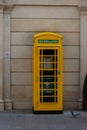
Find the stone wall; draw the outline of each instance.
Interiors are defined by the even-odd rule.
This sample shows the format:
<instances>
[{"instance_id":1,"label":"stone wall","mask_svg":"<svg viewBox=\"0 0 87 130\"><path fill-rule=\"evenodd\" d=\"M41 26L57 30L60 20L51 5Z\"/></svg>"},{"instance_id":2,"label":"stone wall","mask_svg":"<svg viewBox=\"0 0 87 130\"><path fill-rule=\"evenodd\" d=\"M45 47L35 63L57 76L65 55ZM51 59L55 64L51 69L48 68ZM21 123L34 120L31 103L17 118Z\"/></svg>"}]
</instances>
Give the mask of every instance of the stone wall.
<instances>
[{"instance_id":1,"label":"stone wall","mask_svg":"<svg viewBox=\"0 0 87 130\"><path fill-rule=\"evenodd\" d=\"M0 110L9 109L31 109L32 107L32 57L33 39L33 35L40 32L49 31L57 33L62 35L63 37L63 86L64 90L63 93L64 97L63 99L64 105L64 109L78 109L82 107L82 91L83 83L87 68L87 63L85 59L86 59L87 51L86 52L87 44L86 46L87 36L86 37L87 31L86 27L87 19L87 4L86 0L60 0L62 1L56 0L2 0L0 3L0 59Z\"/></svg>"},{"instance_id":2,"label":"stone wall","mask_svg":"<svg viewBox=\"0 0 87 130\"><path fill-rule=\"evenodd\" d=\"M80 25L79 17L80 19L78 7L75 5L79 5L77 0L70 0L68 3L68 0L64 0L60 1L54 0L49 1L45 0L46 1L40 0L37 1L33 0L15 0L15 5L12 11L11 20L11 77L12 97L14 110L16 108L32 108L32 57L33 39L33 35L39 32L48 31L55 32L61 34L63 37L63 51L64 67L63 71L64 75L63 77L64 97L64 109L71 108L78 108L79 90L80 83L79 78L79 74L80 70L79 65L80 54L79 50L80 50L79 36L80 28L79 29ZM74 5L71 7L72 3Z\"/></svg>"}]
</instances>

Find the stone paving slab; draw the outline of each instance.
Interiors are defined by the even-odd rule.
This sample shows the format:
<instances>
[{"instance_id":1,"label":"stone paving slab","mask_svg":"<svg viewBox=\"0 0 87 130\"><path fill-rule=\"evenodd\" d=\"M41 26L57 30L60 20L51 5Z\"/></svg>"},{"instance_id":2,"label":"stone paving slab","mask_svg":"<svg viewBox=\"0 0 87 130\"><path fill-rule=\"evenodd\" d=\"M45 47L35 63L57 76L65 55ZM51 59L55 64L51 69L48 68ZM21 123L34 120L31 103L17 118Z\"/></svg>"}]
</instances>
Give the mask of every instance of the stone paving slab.
<instances>
[{"instance_id":1,"label":"stone paving slab","mask_svg":"<svg viewBox=\"0 0 87 130\"><path fill-rule=\"evenodd\" d=\"M26 111L12 111L8 112L0 112L0 130L87 130L87 112L79 111L77 112L80 113L80 116L76 117L78 118L73 118L70 111L64 111L64 114L37 114L35 115L28 111L24 112Z\"/></svg>"}]
</instances>

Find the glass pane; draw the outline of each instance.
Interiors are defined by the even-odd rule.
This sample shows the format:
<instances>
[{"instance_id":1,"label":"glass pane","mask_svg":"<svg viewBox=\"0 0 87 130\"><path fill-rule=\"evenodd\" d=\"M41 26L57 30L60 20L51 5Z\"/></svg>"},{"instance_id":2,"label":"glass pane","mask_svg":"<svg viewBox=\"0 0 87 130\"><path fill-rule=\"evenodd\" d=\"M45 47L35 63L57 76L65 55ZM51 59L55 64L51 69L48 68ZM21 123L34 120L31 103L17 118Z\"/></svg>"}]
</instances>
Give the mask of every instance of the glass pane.
<instances>
[{"instance_id":1,"label":"glass pane","mask_svg":"<svg viewBox=\"0 0 87 130\"><path fill-rule=\"evenodd\" d=\"M43 89L54 89L54 84L47 82L43 84Z\"/></svg>"},{"instance_id":2,"label":"glass pane","mask_svg":"<svg viewBox=\"0 0 87 130\"><path fill-rule=\"evenodd\" d=\"M40 82L54 82L54 77L49 77L51 76L47 77L40 77Z\"/></svg>"},{"instance_id":3,"label":"glass pane","mask_svg":"<svg viewBox=\"0 0 87 130\"><path fill-rule=\"evenodd\" d=\"M43 75L54 75L54 71L53 70L51 71L47 70L49 71L43 71Z\"/></svg>"},{"instance_id":4,"label":"glass pane","mask_svg":"<svg viewBox=\"0 0 87 130\"><path fill-rule=\"evenodd\" d=\"M43 80L43 82L54 82L54 77L44 77Z\"/></svg>"},{"instance_id":5,"label":"glass pane","mask_svg":"<svg viewBox=\"0 0 87 130\"><path fill-rule=\"evenodd\" d=\"M49 67L49 69L53 68L52 57L44 57L44 69L48 69Z\"/></svg>"},{"instance_id":6,"label":"glass pane","mask_svg":"<svg viewBox=\"0 0 87 130\"><path fill-rule=\"evenodd\" d=\"M43 90L43 96L51 96L49 95L54 96L54 90Z\"/></svg>"},{"instance_id":7,"label":"glass pane","mask_svg":"<svg viewBox=\"0 0 87 130\"><path fill-rule=\"evenodd\" d=\"M54 96L54 90L41 90L40 92L40 96L51 96L49 95Z\"/></svg>"},{"instance_id":8,"label":"glass pane","mask_svg":"<svg viewBox=\"0 0 87 130\"><path fill-rule=\"evenodd\" d=\"M43 102L54 102L54 97L43 97Z\"/></svg>"},{"instance_id":9,"label":"glass pane","mask_svg":"<svg viewBox=\"0 0 87 130\"><path fill-rule=\"evenodd\" d=\"M44 62L48 62L46 63L51 62L52 62L52 58L50 57L44 57Z\"/></svg>"},{"instance_id":10,"label":"glass pane","mask_svg":"<svg viewBox=\"0 0 87 130\"><path fill-rule=\"evenodd\" d=\"M54 50L52 49L48 50L50 49L45 49L47 50L43 50L43 55L54 55Z\"/></svg>"},{"instance_id":11,"label":"glass pane","mask_svg":"<svg viewBox=\"0 0 87 130\"><path fill-rule=\"evenodd\" d=\"M44 63L44 68L47 69L51 69L52 68L52 64L50 63Z\"/></svg>"}]
</instances>

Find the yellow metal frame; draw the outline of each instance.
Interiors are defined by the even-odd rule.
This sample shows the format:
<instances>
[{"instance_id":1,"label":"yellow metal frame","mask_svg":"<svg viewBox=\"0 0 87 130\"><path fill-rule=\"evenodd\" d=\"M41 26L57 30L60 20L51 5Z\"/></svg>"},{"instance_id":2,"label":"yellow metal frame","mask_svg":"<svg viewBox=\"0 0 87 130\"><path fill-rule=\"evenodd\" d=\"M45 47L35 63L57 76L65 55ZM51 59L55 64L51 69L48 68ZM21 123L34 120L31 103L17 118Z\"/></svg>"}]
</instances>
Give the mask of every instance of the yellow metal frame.
<instances>
[{"instance_id":1,"label":"yellow metal frame","mask_svg":"<svg viewBox=\"0 0 87 130\"><path fill-rule=\"evenodd\" d=\"M62 68L63 64L62 57L62 36L58 34L49 32L43 32L45 33L41 33L34 35L34 40L33 57L33 107L34 111L62 111L63 109L63 95L62 78ZM57 74L56 75L57 79L58 80L53 82L55 83L54 84L57 82L57 84L58 88L54 88L53 90L55 96L55 92L57 93L55 97L54 95L53 97L54 97L54 102L43 102L42 100L46 97L39 94L45 91L45 89L41 89L40 86L41 82L40 81L41 75L40 77L40 69L44 70L44 68L45 67L42 67L44 63L40 61L40 57L42 56L43 59L44 55L42 54L41 56L40 53L41 50L54 50L54 54L55 52L57 51L57 54L55 54L54 55L54 58L57 57L58 61L56 61L57 66L56 72L55 70L54 73L57 72L59 73ZM45 70L48 69L46 70L50 70L53 68L46 68ZM50 65L52 65L53 61L51 62L47 62L52 64ZM45 96L47 97L52 97L52 96ZM55 80L55 73L54 75L54 79ZM44 81L41 83L44 84ZM54 67L55 69L55 65L54 63ZM43 75L41 76L43 77L45 76ZM41 72L42 74L43 72L43 71ZM51 57L52 59L52 54ZM49 57L48 55L47 57ZM41 68L40 67L41 64ZM41 101L40 100L41 97ZM45 57L46 59L46 56ZM47 92L47 89L46 90Z\"/></svg>"}]
</instances>

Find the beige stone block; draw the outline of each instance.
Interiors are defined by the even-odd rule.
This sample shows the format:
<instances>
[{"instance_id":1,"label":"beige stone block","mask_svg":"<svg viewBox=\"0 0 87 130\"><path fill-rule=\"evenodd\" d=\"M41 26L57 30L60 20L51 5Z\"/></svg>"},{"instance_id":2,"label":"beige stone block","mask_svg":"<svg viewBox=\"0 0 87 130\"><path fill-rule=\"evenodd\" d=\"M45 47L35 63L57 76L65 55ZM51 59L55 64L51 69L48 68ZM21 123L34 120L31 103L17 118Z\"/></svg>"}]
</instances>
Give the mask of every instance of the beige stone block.
<instances>
[{"instance_id":1,"label":"beige stone block","mask_svg":"<svg viewBox=\"0 0 87 130\"><path fill-rule=\"evenodd\" d=\"M79 0L79 4L83 5L87 5L87 0Z\"/></svg>"},{"instance_id":2,"label":"beige stone block","mask_svg":"<svg viewBox=\"0 0 87 130\"><path fill-rule=\"evenodd\" d=\"M63 84L66 85L74 85L72 86L76 85L79 85L80 84L79 75L80 77L79 73L64 73L63 76Z\"/></svg>"},{"instance_id":3,"label":"beige stone block","mask_svg":"<svg viewBox=\"0 0 87 130\"><path fill-rule=\"evenodd\" d=\"M12 110L12 101L10 99L6 99L5 101L4 99L4 104L5 110Z\"/></svg>"},{"instance_id":4,"label":"beige stone block","mask_svg":"<svg viewBox=\"0 0 87 130\"><path fill-rule=\"evenodd\" d=\"M4 60L0 59L0 99L4 98L3 97L3 61Z\"/></svg>"},{"instance_id":5,"label":"beige stone block","mask_svg":"<svg viewBox=\"0 0 87 130\"><path fill-rule=\"evenodd\" d=\"M0 100L0 111L4 111L4 104L3 100Z\"/></svg>"},{"instance_id":6,"label":"beige stone block","mask_svg":"<svg viewBox=\"0 0 87 130\"><path fill-rule=\"evenodd\" d=\"M11 14L7 13L5 14L4 15L4 46L3 44L4 48L5 51L4 52L4 56L5 58L7 53L8 53L10 58L10 51L9 53L10 49L10 23L11 25L10 20L10 15Z\"/></svg>"},{"instance_id":7,"label":"beige stone block","mask_svg":"<svg viewBox=\"0 0 87 130\"><path fill-rule=\"evenodd\" d=\"M78 105L79 107L78 102L79 101L64 101L64 110L76 110L74 109L78 110Z\"/></svg>"},{"instance_id":8,"label":"beige stone block","mask_svg":"<svg viewBox=\"0 0 87 130\"><path fill-rule=\"evenodd\" d=\"M64 72L79 72L80 70L80 63L79 59L64 59L63 64L63 68Z\"/></svg>"},{"instance_id":9,"label":"beige stone block","mask_svg":"<svg viewBox=\"0 0 87 130\"><path fill-rule=\"evenodd\" d=\"M35 33L36 34L37 33L28 32L24 32L20 33L22 32L19 32L15 33L17 32L12 32L12 33L11 37L12 35L11 40L11 45L34 45L33 41L33 37Z\"/></svg>"},{"instance_id":10,"label":"beige stone block","mask_svg":"<svg viewBox=\"0 0 87 130\"><path fill-rule=\"evenodd\" d=\"M84 15L81 15L81 26L80 24L81 28L80 26L81 30L80 44L80 97L81 99L83 95L82 94L84 80L87 73L87 59L86 61L87 57L87 25L86 27L87 23L87 14L86 15L82 14ZM87 13L87 12L84 12L86 13Z\"/></svg>"},{"instance_id":11,"label":"beige stone block","mask_svg":"<svg viewBox=\"0 0 87 130\"><path fill-rule=\"evenodd\" d=\"M79 32L79 20L75 19L74 20L72 19L63 19L65 20L61 19L63 20L59 19L12 19L12 25L11 23L12 27L11 25L11 31L16 32L27 31L25 32L30 31L53 31L68 32Z\"/></svg>"},{"instance_id":12,"label":"beige stone block","mask_svg":"<svg viewBox=\"0 0 87 130\"><path fill-rule=\"evenodd\" d=\"M12 11L12 18L79 18L79 12L78 7L68 7L66 6L67 7L62 6L64 7L61 7L57 6L59 7L51 6L15 6Z\"/></svg>"},{"instance_id":13,"label":"beige stone block","mask_svg":"<svg viewBox=\"0 0 87 130\"><path fill-rule=\"evenodd\" d=\"M0 59L3 59L3 10L1 9L2 12L0 14Z\"/></svg>"},{"instance_id":14,"label":"beige stone block","mask_svg":"<svg viewBox=\"0 0 87 130\"><path fill-rule=\"evenodd\" d=\"M0 60L0 73L2 73L3 64L3 60L1 58Z\"/></svg>"},{"instance_id":15,"label":"beige stone block","mask_svg":"<svg viewBox=\"0 0 87 130\"><path fill-rule=\"evenodd\" d=\"M0 100L4 99L3 98L3 80L1 74L0 76Z\"/></svg>"},{"instance_id":16,"label":"beige stone block","mask_svg":"<svg viewBox=\"0 0 87 130\"><path fill-rule=\"evenodd\" d=\"M29 99L29 101L32 97L32 87L30 86L12 86L12 98L13 100L17 100L22 99L20 100L25 99Z\"/></svg>"},{"instance_id":17,"label":"beige stone block","mask_svg":"<svg viewBox=\"0 0 87 130\"><path fill-rule=\"evenodd\" d=\"M3 77L2 79L3 75L3 61L4 60L0 59L0 86L2 83Z\"/></svg>"},{"instance_id":18,"label":"beige stone block","mask_svg":"<svg viewBox=\"0 0 87 130\"><path fill-rule=\"evenodd\" d=\"M83 101L84 100L80 99L79 98L78 103L79 110L82 110L83 108Z\"/></svg>"},{"instance_id":19,"label":"beige stone block","mask_svg":"<svg viewBox=\"0 0 87 130\"><path fill-rule=\"evenodd\" d=\"M12 103L4 103L5 106L5 110L12 110Z\"/></svg>"},{"instance_id":20,"label":"beige stone block","mask_svg":"<svg viewBox=\"0 0 87 130\"><path fill-rule=\"evenodd\" d=\"M3 96L3 9L1 6L0 11L0 101L1 99L0 105L0 109L1 111L4 110L4 105L2 100Z\"/></svg>"},{"instance_id":21,"label":"beige stone block","mask_svg":"<svg viewBox=\"0 0 87 130\"><path fill-rule=\"evenodd\" d=\"M11 37L12 35L11 40L11 45L34 45L33 38L34 34L39 33L37 32L12 32ZM81 34L77 33L63 33L55 32L62 35L63 37L63 45L74 45L72 46L76 45L80 45L79 40L80 36L79 35Z\"/></svg>"},{"instance_id":22,"label":"beige stone block","mask_svg":"<svg viewBox=\"0 0 87 130\"><path fill-rule=\"evenodd\" d=\"M14 4L21 5L26 5L24 4L29 5L29 4L32 5L78 5L78 0L60 0L62 1L58 0L36 0L38 1L34 0L14 0Z\"/></svg>"},{"instance_id":23,"label":"beige stone block","mask_svg":"<svg viewBox=\"0 0 87 130\"><path fill-rule=\"evenodd\" d=\"M79 42L80 37L80 34L78 33L60 33L63 37L63 45L70 45L75 46L76 45L80 45L80 40Z\"/></svg>"},{"instance_id":24,"label":"beige stone block","mask_svg":"<svg viewBox=\"0 0 87 130\"><path fill-rule=\"evenodd\" d=\"M32 100L26 100L28 99L23 100L22 99L18 100L13 100L13 109L32 109Z\"/></svg>"},{"instance_id":25,"label":"beige stone block","mask_svg":"<svg viewBox=\"0 0 87 130\"><path fill-rule=\"evenodd\" d=\"M79 46L64 46L63 49L63 58L77 58L77 60L80 56L79 52L80 54L79 50Z\"/></svg>"},{"instance_id":26,"label":"beige stone block","mask_svg":"<svg viewBox=\"0 0 87 130\"><path fill-rule=\"evenodd\" d=\"M11 70L10 65L10 59L8 58L4 58L4 66L3 64L4 70L4 75L3 73L4 81L4 98L6 99L10 99L10 68Z\"/></svg>"},{"instance_id":27,"label":"beige stone block","mask_svg":"<svg viewBox=\"0 0 87 130\"><path fill-rule=\"evenodd\" d=\"M70 100L71 101L75 101L79 99L79 86L65 86L63 87L64 89L63 93L64 97L65 102L66 101Z\"/></svg>"},{"instance_id":28,"label":"beige stone block","mask_svg":"<svg viewBox=\"0 0 87 130\"><path fill-rule=\"evenodd\" d=\"M12 86L12 99L25 99L26 97L26 86Z\"/></svg>"},{"instance_id":29,"label":"beige stone block","mask_svg":"<svg viewBox=\"0 0 87 130\"><path fill-rule=\"evenodd\" d=\"M32 83L32 73L11 73L12 83L12 85L31 85Z\"/></svg>"},{"instance_id":30,"label":"beige stone block","mask_svg":"<svg viewBox=\"0 0 87 130\"><path fill-rule=\"evenodd\" d=\"M3 19L4 19L3 23L4 27L4 36L3 34L4 38L3 36L4 41L3 48L3 53L4 61L3 62L4 66L3 64L4 75L3 73L4 83L3 81L4 85L4 89L2 90L4 90L3 95L5 102L5 109L11 109L12 108L12 104L10 99L11 97L11 87L10 82L11 84L10 78L11 80L10 73L10 45L11 37L10 39L11 34L10 27L11 23L9 22L11 22L10 17L10 13L11 9L10 11L11 7L9 2L9 7L6 6L5 10L4 11L4 15ZM7 1L10 2L10 0Z\"/></svg>"},{"instance_id":31,"label":"beige stone block","mask_svg":"<svg viewBox=\"0 0 87 130\"><path fill-rule=\"evenodd\" d=\"M11 58L32 58L32 46L11 46Z\"/></svg>"},{"instance_id":32,"label":"beige stone block","mask_svg":"<svg viewBox=\"0 0 87 130\"><path fill-rule=\"evenodd\" d=\"M33 85L31 86L26 86L26 98L30 100L29 101L33 102L32 101L33 97Z\"/></svg>"},{"instance_id":33,"label":"beige stone block","mask_svg":"<svg viewBox=\"0 0 87 130\"><path fill-rule=\"evenodd\" d=\"M11 59L11 71L14 72L28 72L32 71L32 59Z\"/></svg>"}]
</instances>

